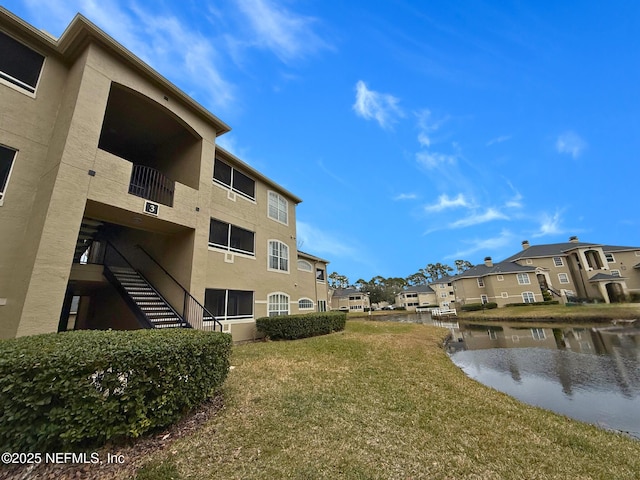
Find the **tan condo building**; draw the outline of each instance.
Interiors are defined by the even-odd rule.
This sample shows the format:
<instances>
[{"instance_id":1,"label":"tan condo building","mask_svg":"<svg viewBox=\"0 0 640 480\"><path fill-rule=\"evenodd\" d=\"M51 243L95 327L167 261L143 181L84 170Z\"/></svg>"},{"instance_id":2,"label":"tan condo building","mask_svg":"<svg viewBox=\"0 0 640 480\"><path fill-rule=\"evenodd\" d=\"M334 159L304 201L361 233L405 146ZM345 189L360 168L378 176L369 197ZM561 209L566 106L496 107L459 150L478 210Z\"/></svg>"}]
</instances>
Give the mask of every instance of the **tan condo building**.
<instances>
[{"instance_id":1,"label":"tan condo building","mask_svg":"<svg viewBox=\"0 0 640 480\"><path fill-rule=\"evenodd\" d=\"M228 126L82 16L76 16L59 39L52 38L0 7L0 282L0 339L79 328L120 329L187 327L229 331L236 341L256 338L255 317L327 310L329 300L326 273L327 261L296 249L296 206L301 200L216 144L217 137L231 130Z\"/></svg>"},{"instance_id":2,"label":"tan condo building","mask_svg":"<svg viewBox=\"0 0 640 480\"><path fill-rule=\"evenodd\" d=\"M499 263L493 264L491 257L487 257L484 263L451 278L457 305L494 302L501 306L513 303L531 303L543 301L543 296L564 303L577 300L598 301L607 303L627 301L640 296L640 247L613 246L579 241L578 237L572 236L568 242L551 244L532 245L526 240L522 242L522 250Z\"/></svg>"}]
</instances>

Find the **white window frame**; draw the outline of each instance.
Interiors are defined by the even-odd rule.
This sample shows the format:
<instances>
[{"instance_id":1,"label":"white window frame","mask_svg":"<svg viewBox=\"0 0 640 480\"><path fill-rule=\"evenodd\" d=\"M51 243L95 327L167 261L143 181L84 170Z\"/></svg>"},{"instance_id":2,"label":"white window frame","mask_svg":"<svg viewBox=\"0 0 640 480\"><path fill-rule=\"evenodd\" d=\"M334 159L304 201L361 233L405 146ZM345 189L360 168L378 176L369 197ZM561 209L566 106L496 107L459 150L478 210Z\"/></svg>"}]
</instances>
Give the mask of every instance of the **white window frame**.
<instances>
[{"instance_id":1,"label":"white window frame","mask_svg":"<svg viewBox=\"0 0 640 480\"><path fill-rule=\"evenodd\" d=\"M308 272L313 272L313 267L311 263L305 260L299 259L297 262L297 266L298 270Z\"/></svg>"},{"instance_id":2,"label":"white window frame","mask_svg":"<svg viewBox=\"0 0 640 480\"><path fill-rule=\"evenodd\" d=\"M508 292L501 292L501 297L504 298L508 298L509 296Z\"/></svg>"},{"instance_id":3,"label":"white window frame","mask_svg":"<svg viewBox=\"0 0 640 480\"><path fill-rule=\"evenodd\" d=\"M614 253L605 253L605 259L607 263L615 263L615 258L613 254ZM610 256L610 260L609 258Z\"/></svg>"},{"instance_id":4,"label":"white window frame","mask_svg":"<svg viewBox=\"0 0 640 480\"><path fill-rule=\"evenodd\" d=\"M313 310L314 308L314 303L312 299L305 297L298 299L298 306L299 310ZM305 306L301 306L303 302L305 302Z\"/></svg>"},{"instance_id":5,"label":"white window frame","mask_svg":"<svg viewBox=\"0 0 640 480\"><path fill-rule=\"evenodd\" d=\"M289 246L285 243L278 240L272 239L268 241L267 270L284 273L289 273ZM276 260L278 267L276 268L272 267L272 260ZM286 268L283 268L283 263Z\"/></svg>"},{"instance_id":6,"label":"white window frame","mask_svg":"<svg viewBox=\"0 0 640 480\"><path fill-rule=\"evenodd\" d=\"M221 224L227 224L227 241L226 245L211 242L210 238L208 243L209 247L238 254L255 257L255 232L239 226L227 222L216 218L211 218L210 221L215 221ZM253 246L252 244L253 251L250 251L237 248L231 247L232 227L236 227L237 228L253 234Z\"/></svg>"},{"instance_id":7,"label":"white window frame","mask_svg":"<svg viewBox=\"0 0 640 480\"><path fill-rule=\"evenodd\" d=\"M268 200L267 213L269 218L279 222L285 225L288 225L288 201L285 197L278 193L274 191L268 191Z\"/></svg>"},{"instance_id":8,"label":"white window frame","mask_svg":"<svg viewBox=\"0 0 640 480\"><path fill-rule=\"evenodd\" d=\"M490 302L489 301L488 295L484 294L481 294L481 302L482 304L486 304Z\"/></svg>"},{"instance_id":9,"label":"white window frame","mask_svg":"<svg viewBox=\"0 0 640 480\"><path fill-rule=\"evenodd\" d=\"M317 303L318 310L319 312L323 312L327 311L327 301L325 300L318 300Z\"/></svg>"},{"instance_id":10,"label":"white window frame","mask_svg":"<svg viewBox=\"0 0 640 480\"><path fill-rule=\"evenodd\" d=\"M231 168L231 175L230 184L228 184L223 181L216 178L212 174L212 179L215 184L219 185L224 188L239 195L243 198L247 199L255 203L256 185L256 181L252 177L241 171L236 169L235 167L228 162L222 160L214 157L214 170L213 174L215 175L215 162L217 161L223 163ZM253 196L250 195L234 187L235 175L236 171L246 177L254 183L253 188L254 192Z\"/></svg>"},{"instance_id":11,"label":"white window frame","mask_svg":"<svg viewBox=\"0 0 640 480\"><path fill-rule=\"evenodd\" d=\"M290 315L290 296L283 292L273 292L267 296L267 311L269 316ZM286 310L282 308L286 306Z\"/></svg>"},{"instance_id":12,"label":"white window frame","mask_svg":"<svg viewBox=\"0 0 640 480\"><path fill-rule=\"evenodd\" d=\"M531 259L526 259L526 263L527 265L531 265L533 264L533 260Z\"/></svg>"},{"instance_id":13,"label":"white window frame","mask_svg":"<svg viewBox=\"0 0 640 480\"><path fill-rule=\"evenodd\" d=\"M564 261L562 257L554 256L556 257L553 257L554 266L556 267L560 267L564 266Z\"/></svg>"},{"instance_id":14,"label":"white window frame","mask_svg":"<svg viewBox=\"0 0 640 480\"><path fill-rule=\"evenodd\" d=\"M504 280L504 276L502 275L497 275L497 281L502 281Z\"/></svg>"},{"instance_id":15,"label":"white window frame","mask_svg":"<svg viewBox=\"0 0 640 480\"><path fill-rule=\"evenodd\" d=\"M0 83L32 98L36 98L36 93L44 70L47 57L33 48L18 40L14 37L3 31L2 33L27 49L30 50L43 58L39 71L37 80L34 87L14 77L3 71L0 71Z\"/></svg>"},{"instance_id":16,"label":"white window frame","mask_svg":"<svg viewBox=\"0 0 640 480\"><path fill-rule=\"evenodd\" d=\"M531 284L530 278L528 273L518 273L517 276L517 280L519 285L527 285Z\"/></svg>"},{"instance_id":17,"label":"white window frame","mask_svg":"<svg viewBox=\"0 0 640 480\"><path fill-rule=\"evenodd\" d=\"M535 303L535 294L532 292L528 291L526 292L522 292L522 295L523 303Z\"/></svg>"},{"instance_id":18,"label":"white window frame","mask_svg":"<svg viewBox=\"0 0 640 480\"><path fill-rule=\"evenodd\" d=\"M479 288L481 288L485 287L484 279L482 277L478 277L477 280L477 284Z\"/></svg>"},{"instance_id":19,"label":"white window frame","mask_svg":"<svg viewBox=\"0 0 640 480\"><path fill-rule=\"evenodd\" d=\"M617 277L621 277L621 273L620 270L615 269L611 269L613 270L610 270L610 274L613 276Z\"/></svg>"},{"instance_id":20,"label":"white window frame","mask_svg":"<svg viewBox=\"0 0 640 480\"><path fill-rule=\"evenodd\" d=\"M558 279L560 284L569 284L570 282L570 280L568 274L563 272L564 273L558 273Z\"/></svg>"},{"instance_id":21,"label":"white window frame","mask_svg":"<svg viewBox=\"0 0 640 480\"><path fill-rule=\"evenodd\" d=\"M16 149L0 144L0 147L9 151L13 151L13 157L10 164L6 178L3 186L0 182L0 206L2 206L4 202L4 197L5 199L7 189L10 181L12 172L15 165L18 152Z\"/></svg>"}]
</instances>

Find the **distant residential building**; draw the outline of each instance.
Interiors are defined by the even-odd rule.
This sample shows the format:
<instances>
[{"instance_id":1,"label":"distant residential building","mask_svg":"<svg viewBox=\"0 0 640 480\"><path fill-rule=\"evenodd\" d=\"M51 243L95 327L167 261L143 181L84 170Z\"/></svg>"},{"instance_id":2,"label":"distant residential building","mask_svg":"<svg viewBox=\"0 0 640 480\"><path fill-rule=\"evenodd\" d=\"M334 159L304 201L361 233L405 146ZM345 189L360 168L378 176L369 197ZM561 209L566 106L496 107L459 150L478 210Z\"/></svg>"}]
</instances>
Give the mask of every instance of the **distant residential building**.
<instances>
[{"instance_id":1,"label":"distant residential building","mask_svg":"<svg viewBox=\"0 0 640 480\"><path fill-rule=\"evenodd\" d=\"M413 286L407 287L401 292L396 295L395 303L396 307L402 307L409 311L416 311L418 308L430 306L434 307L438 305L436 294L430 285L417 285Z\"/></svg>"},{"instance_id":2,"label":"distant residential building","mask_svg":"<svg viewBox=\"0 0 640 480\"><path fill-rule=\"evenodd\" d=\"M436 297L436 303L438 307L446 309L450 308L456 299L453 283L453 276L446 276L438 279L431 283L430 285Z\"/></svg>"},{"instance_id":3,"label":"distant residential building","mask_svg":"<svg viewBox=\"0 0 640 480\"><path fill-rule=\"evenodd\" d=\"M352 312L362 312L370 310L370 301L369 294L360 291L354 288L340 288L332 290L331 295L331 309Z\"/></svg>"},{"instance_id":4,"label":"distant residential building","mask_svg":"<svg viewBox=\"0 0 640 480\"><path fill-rule=\"evenodd\" d=\"M532 245L526 240L522 242L522 250L502 261L494 264L489 256L484 263L450 278L458 305L494 302L501 306L512 303L530 303L542 301L544 293L556 300L563 302L578 299L601 301L606 303L626 301L632 296L640 295L640 247L615 246L579 241L578 237L572 236L568 242L550 244Z\"/></svg>"}]
</instances>

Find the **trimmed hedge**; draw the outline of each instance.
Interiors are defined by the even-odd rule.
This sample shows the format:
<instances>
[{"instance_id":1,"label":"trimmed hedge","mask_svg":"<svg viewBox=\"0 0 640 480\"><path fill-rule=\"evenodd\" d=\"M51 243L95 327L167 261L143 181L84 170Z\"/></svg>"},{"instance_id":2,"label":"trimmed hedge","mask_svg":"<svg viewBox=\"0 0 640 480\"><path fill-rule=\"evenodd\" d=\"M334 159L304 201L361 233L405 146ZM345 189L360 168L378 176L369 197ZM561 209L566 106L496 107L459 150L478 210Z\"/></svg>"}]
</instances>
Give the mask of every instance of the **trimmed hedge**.
<instances>
[{"instance_id":1,"label":"trimmed hedge","mask_svg":"<svg viewBox=\"0 0 640 480\"><path fill-rule=\"evenodd\" d=\"M555 305L559 304L559 301L555 300L551 301L534 302L526 303L513 303L505 304L505 307L510 307L529 306L552 305Z\"/></svg>"},{"instance_id":2,"label":"trimmed hedge","mask_svg":"<svg viewBox=\"0 0 640 480\"><path fill-rule=\"evenodd\" d=\"M256 325L258 331L273 340L278 340L283 339L290 340L328 334L337 331L344 330L347 316L347 312L333 311L329 312L316 312L307 314L287 315L257 318Z\"/></svg>"},{"instance_id":3,"label":"trimmed hedge","mask_svg":"<svg viewBox=\"0 0 640 480\"><path fill-rule=\"evenodd\" d=\"M100 445L111 439L135 438L150 430L168 425L177 420L184 412L205 400L223 383L228 372L231 347L231 335L187 329L126 331L80 331L32 336L0 341L0 451L20 452L77 451Z\"/></svg>"},{"instance_id":4,"label":"trimmed hedge","mask_svg":"<svg viewBox=\"0 0 640 480\"><path fill-rule=\"evenodd\" d=\"M483 304L481 303L472 303L463 305L461 308L462 311L477 311L485 309L494 309L498 306L496 302L488 302Z\"/></svg>"}]
</instances>

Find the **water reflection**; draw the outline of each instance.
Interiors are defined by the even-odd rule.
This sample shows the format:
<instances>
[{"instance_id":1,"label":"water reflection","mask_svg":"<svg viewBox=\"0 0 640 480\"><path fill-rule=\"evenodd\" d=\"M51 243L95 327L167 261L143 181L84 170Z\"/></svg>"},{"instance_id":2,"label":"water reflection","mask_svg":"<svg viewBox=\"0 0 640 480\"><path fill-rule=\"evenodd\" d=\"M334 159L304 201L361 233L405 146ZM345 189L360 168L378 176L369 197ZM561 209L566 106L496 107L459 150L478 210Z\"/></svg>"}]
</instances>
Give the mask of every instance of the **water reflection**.
<instances>
[{"instance_id":1,"label":"water reflection","mask_svg":"<svg viewBox=\"0 0 640 480\"><path fill-rule=\"evenodd\" d=\"M555 328L545 325L459 323L455 321L435 322L426 314L386 317L386 320L434 324L449 328L451 335L448 350L453 361L470 377L527 403L549 409L573 418L630 434L640 439L640 321L599 327L575 326L568 328Z\"/></svg>"}]
</instances>

